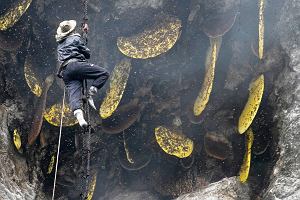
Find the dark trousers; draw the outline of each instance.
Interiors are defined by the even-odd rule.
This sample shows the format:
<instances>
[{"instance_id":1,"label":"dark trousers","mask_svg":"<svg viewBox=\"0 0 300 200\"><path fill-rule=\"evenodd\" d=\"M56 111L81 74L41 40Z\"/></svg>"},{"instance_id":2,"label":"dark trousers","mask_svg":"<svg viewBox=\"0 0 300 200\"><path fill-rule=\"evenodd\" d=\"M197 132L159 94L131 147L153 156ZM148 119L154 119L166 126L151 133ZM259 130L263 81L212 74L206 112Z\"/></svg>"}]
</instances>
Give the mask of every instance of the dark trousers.
<instances>
[{"instance_id":1,"label":"dark trousers","mask_svg":"<svg viewBox=\"0 0 300 200\"><path fill-rule=\"evenodd\" d=\"M66 88L69 99L69 104L72 110L73 111L77 109L82 109L83 104L82 99L82 95L83 83L84 79L91 80L92 80L91 86L94 86L99 89L103 87L109 76L109 72L105 69L96 65L88 63L89 62L73 62L69 64L68 64L62 72L63 78Z\"/></svg>"}]
</instances>

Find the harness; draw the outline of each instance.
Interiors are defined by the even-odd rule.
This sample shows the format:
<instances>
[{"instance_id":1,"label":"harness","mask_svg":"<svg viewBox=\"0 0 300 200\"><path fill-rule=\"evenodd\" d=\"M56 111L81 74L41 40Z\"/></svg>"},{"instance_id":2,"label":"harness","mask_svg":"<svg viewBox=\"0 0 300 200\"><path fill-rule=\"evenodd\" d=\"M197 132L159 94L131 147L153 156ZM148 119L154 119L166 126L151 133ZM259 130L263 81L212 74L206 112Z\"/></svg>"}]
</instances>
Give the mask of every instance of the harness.
<instances>
[{"instance_id":1,"label":"harness","mask_svg":"<svg viewBox=\"0 0 300 200\"><path fill-rule=\"evenodd\" d=\"M89 182L90 182L90 158L91 150L90 146L91 136L91 130L90 117L88 99L89 98L88 93L87 81L86 78L83 82L83 90L82 92L83 96L82 101L83 99L84 114L88 124L87 128L85 128L83 132L79 134L79 139L83 140L82 145L83 143L82 147L79 147L81 155L82 155L82 164L84 167L83 171L80 174L81 190L80 199L85 200L83 199L87 199ZM58 164L59 158L59 154L61 142L62 129L64 113L65 105L65 94L66 90L64 86L64 91L62 105L61 119L60 126L59 137L56 161L55 174L53 186L52 200L54 200L55 194L56 183L57 175ZM83 14L84 12L82 27L87 23L88 19L88 12L87 14L88 6L88 0L84 0L83 2L84 8ZM87 31L83 31L82 34L85 44L88 42ZM71 62L69 62L64 65L65 66Z\"/></svg>"}]
</instances>

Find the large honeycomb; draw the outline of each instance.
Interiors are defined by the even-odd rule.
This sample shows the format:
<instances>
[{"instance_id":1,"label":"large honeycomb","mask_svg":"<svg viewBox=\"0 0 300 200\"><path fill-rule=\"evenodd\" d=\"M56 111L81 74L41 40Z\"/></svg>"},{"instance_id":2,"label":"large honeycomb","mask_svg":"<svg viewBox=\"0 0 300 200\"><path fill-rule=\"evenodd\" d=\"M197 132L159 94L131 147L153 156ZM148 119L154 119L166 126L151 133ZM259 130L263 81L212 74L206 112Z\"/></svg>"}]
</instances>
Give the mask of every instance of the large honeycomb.
<instances>
[{"instance_id":1,"label":"large honeycomb","mask_svg":"<svg viewBox=\"0 0 300 200\"><path fill-rule=\"evenodd\" d=\"M14 144L17 150L20 150L22 144L21 139L21 137L18 129L14 129L13 134L13 138Z\"/></svg>"},{"instance_id":2,"label":"large honeycomb","mask_svg":"<svg viewBox=\"0 0 300 200\"><path fill-rule=\"evenodd\" d=\"M249 128L246 133L245 135L246 139L246 150L243 161L239 174L240 181L243 183L247 181L250 169L251 159L251 151L254 138L254 136L253 132L251 128Z\"/></svg>"},{"instance_id":3,"label":"large honeycomb","mask_svg":"<svg viewBox=\"0 0 300 200\"><path fill-rule=\"evenodd\" d=\"M43 91L38 103L35 109L36 109L35 113L33 117L33 121L32 122L30 131L28 135L28 144L31 145L33 144L36 139L39 135L41 131L43 119L43 113L45 109L46 105L47 95L49 89L53 83L54 79L54 75L50 74L51 75L48 75L44 82L43 87Z\"/></svg>"},{"instance_id":4,"label":"large honeycomb","mask_svg":"<svg viewBox=\"0 0 300 200\"><path fill-rule=\"evenodd\" d=\"M88 190L87 198L85 199L89 200L92 200L94 192L96 187L97 173L94 173L92 177L92 179L89 185Z\"/></svg>"},{"instance_id":5,"label":"large honeycomb","mask_svg":"<svg viewBox=\"0 0 300 200\"><path fill-rule=\"evenodd\" d=\"M252 122L255 117L261 102L263 96L264 88L264 75L260 75L257 79L250 84L250 86L249 91L250 89L248 100L239 118L238 129L239 133L241 134L245 132L250 126Z\"/></svg>"},{"instance_id":6,"label":"large honeycomb","mask_svg":"<svg viewBox=\"0 0 300 200\"><path fill-rule=\"evenodd\" d=\"M202 29L205 34L210 37L215 38L223 36L226 33L231 29L234 24L236 19L237 13L233 11L228 11L228 12L221 14L209 15L211 16L204 20L204 23Z\"/></svg>"},{"instance_id":7,"label":"large honeycomb","mask_svg":"<svg viewBox=\"0 0 300 200\"><path fill-rule=\"evenodd\" d=\"M44 117L48 123L49 123L55 126L60 126L61 119L62 105L60 104L54 104L54 105L47 109L46 110L44 113ZM72 126L78 123L71 110L68 104L65 104L64 111L63 123L61 124L64 126Z\"/></svg>"},{"instance_id":8,"label":"large honeycomb","mask_svg":"<svg viewBox=\"0 0 300 200\"><path fill-rule=\"evenodd\" d=\"M112 73L108 90L107 90L105 98L100 107L100 114L101 118L105 119L111 116L113 113L117 108L122 98L127 82L130 72L131 68L131 64L129 59L124 59L119 63L117 64Z\"/></svg>"},{"instance_id":9,"label":"large honeycomb","mask_svg":"<svg viewBox=\"0 0 300 200\"><path fill-rule=\"evenodd\" d=\"M192 140L188 138L184 135L170 130L162 126L158 126L160 127L155 128L155 134L156 140L160 147L168 154L173 155L180 158L184 158L190 156L193 151L194 144Z\"/></svg>"},{"instance_id":10,"label":"large honeycomb","mask_svg":"<svg viewBox=\"0 0 300 200\"><path fill-rule=\"evenodd\" d=\"M53 170L56 159L56 155L54 153L51 157L48 167L47 174L51 174Z\"/></svg>"},{"instance_id":11,"label":"large honeycomb","mask_svg":"<svg viewBox=\"0 0 300 200\"><path fill-rule=\"evenodd\" d=\"M157 24L151 29L146 30L136 35L129 37L119 37L117 41L117 45L120 51L127 56L133 58L145 59L155 57L170 50L173 47L180 35L181 22L179 19L172 17L166 17L163 21Z\"/></svg>"},{"instance_id":12,"label":"large honeycomb","mask_svg":"<svg viewBox=\"0 0 300 200\"><path fill-rule=\"evenodd\" d=\"M107 133L112 134L120 133L121 132L130 127L135 121L139 119L141 111L141 106L138 105L138 101L133 100L127 104L121 106L108 118L102 120L102 130Z\"/></svg>"},{"instance_id":13,"label":"large honeycomb","mask_svg":"<svg viewBox=\"0 0 300 200\"><path fill-rule=\"evenodd\" d=\"M30 5L32 1L33 0L19 0L19 2L8 10L4 15L0 16L0 30L4 31L13 26L21 17L26 11Z\"/></svg>"},{"instance_id":14,"label":"large honeycomb","mask_svg":"<svg viewBox=\"0 0 300 200\"><path fill-rule=\"evenodd\" d=\"M40 81L38 80L36 75L32 69L32 62L31 57L27 57L25 61L24 68L24 74L26 82L30 89L36 96L40 97L42 93L42 86Z\"/></svg>"},{"instance_id":15,"label":"large honeycomb","mask_svg":"<svg viewBox=\"0 0 300 200\"><path fill-rule=\"evenodd\" d=\"M204 148L207 154L212 157L220 160L224 160L228 158L231 152L231 145L229 141L223 134L214 132L207 132L204 138Z\"/></svg>"},{"instance_id":16,"label":"large honeycomb","mask_svg":"<svg viewBox=\"0 0 300 200\"><path fill-rule=\"evenodd\" d=\"M199 116L202 113L206 106L209 100L210 94L212 90L215 72L215 67L218 54L218 51L221 45L221 37L217 37L219 38L210 38L211 40L211 46L209 50L208 50L206 62L206 71L204 81L203 81L201 89L195 101L193 110L195 116Z\"/></svg>"},{"instance_id":17,"label":"large honeycomb","mask_svg":"<svg viewBox=\"0 0 300 200\"><path fill-rule=\"evenodd\" d=\"M259 33L258 48L259 59L262 59L263 58L264 46L264 0L260 0L259 5L259 30L258 28Z\"/></svg>"}]
</instances>

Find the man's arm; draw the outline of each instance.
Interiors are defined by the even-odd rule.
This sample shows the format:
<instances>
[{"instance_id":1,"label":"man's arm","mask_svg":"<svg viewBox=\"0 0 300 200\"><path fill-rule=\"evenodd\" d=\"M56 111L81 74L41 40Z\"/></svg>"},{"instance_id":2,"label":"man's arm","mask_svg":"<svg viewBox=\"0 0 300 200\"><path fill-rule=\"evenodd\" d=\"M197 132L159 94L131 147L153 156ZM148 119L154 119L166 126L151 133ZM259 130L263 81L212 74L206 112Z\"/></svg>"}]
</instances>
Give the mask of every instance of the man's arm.
<instances>
[{"instance_id":1,"label":"man's arm","mask_svg":"<svg viewBox=\"0 0 300 200\"><path fill-rule=\"evenodd\" d=\"M86 46L80 38L78 41L78 48L80 52L84 55L86 59L89 59L90 57L90 49L86 47Z\"/></svg>"}]
</instances>

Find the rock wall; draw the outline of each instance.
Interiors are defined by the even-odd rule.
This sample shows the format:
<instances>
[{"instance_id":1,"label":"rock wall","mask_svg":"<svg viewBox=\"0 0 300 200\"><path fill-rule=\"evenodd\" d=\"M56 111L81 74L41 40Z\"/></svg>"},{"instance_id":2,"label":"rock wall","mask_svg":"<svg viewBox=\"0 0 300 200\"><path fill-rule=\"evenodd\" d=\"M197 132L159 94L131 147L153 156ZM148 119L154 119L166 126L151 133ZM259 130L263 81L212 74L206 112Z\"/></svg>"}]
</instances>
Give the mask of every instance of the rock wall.
<instances>
[{"instance_id":1,"label":"rock wall","mask_svg":"<svg viewBox=\"0 0 300 200\"><path fill-rule=\"evenodd\" d=\"M210 184L209 186L199 191L194 192L184 195L180 196L177 200L198 200L202 199L211 200L217 200L221 199L226 200L248 200L250 199L250 195L249 188L247 184L241 184L237 177L232 177L230 178L226 178L218 182Z\"/></svg>"},{"instance_id":2,"label":"rock wall","mask_svg":"<svg viewBox=\"0 0 300 200\"><path fill-rule=\"evenodd\" d=\"M163 0L150 0L146 1L128 0L119 0L115 2L115 6L117 10L121 13L124 12L129 9L133 9L146 7L150 7L155 9L160 8L163 4Z\"/></svg>"},{"instance_id":3,"label":"rock wall","mask_svg":"<svg viewBox=\"0 0 300 200\"><path fill-rule=\"evenodd\" d=\"M13 113L18 113L15 105L10 104L10 106L1 105L0 108L0 161L0 200L24 200L35 199L36 195L35 189L36 183L30 184L28 176L28 170L25 158L21 157L16 151L13 147L11 135L9 134L8 127L8 120L12 117L16 117Z\"/></svg>"},{"instance_id":4,"label":"rock wall","mask_svg":"<svg viewBox=\"0 0 300 200\"><path fill-rule=\"evenodd\" d=\"M287 66L281 74L276 82L271 101L274 102L275 112L275 119L278 125L274 128L278 142L278 146L279 158L272 172L270 183L261 196L264 199L270 200L277 199L300 199L300 164L299 153L300 137L299 133L300 127L300 120L299 116L300 108L300 50L300 0L290 0L285 2L284 5L280 10L281 18L277 25L281 45L288 58ZM37 193L41 193L38 181L33 174L32 184L29 180L28 168L25 159L13 148L11 134L9 134L7 125L12 118L21 117L15 115L21 113L16 105L20 105L20 103L7 102L7 104L0 105L0 199L18 200L45 199ZM247 184L244 185L240 184L236 177L231 177L212 184L205 188L179 197L178 200L209 199L250 199L250 190ZM152 9L160 9L164 5L165 0L137 1L130 0L124 1L115 1L114 7L119 15L127 15L130 19L136 17L129 15L131 10L139 8L144 12L145 7L150 8L149 13L152 13ZM141 192L122 191L114 196L110 196L109 199L129 199L138 200L152 197L147 191ZM145 21L134 21L135 24L143 24ZM154 195L153 199L157 199Z\"/></svg>"},{"instance_id":5,"label":"rock wall","mask_svg":"<svg viewBox=\"0 0 300 200\"><path fill-rule=\"evenodd\" d=\"M277 146L278 154L278 159L273 170L270 178L268 187L261 193L261 199L268 200L296 200L300 199L300 137L299 133L300 127L300 44L300 0L292 0L286 1L280 11L281 15L280 20L277 25L280 43L286 54L288 62L275 83L275 87L270 99L275 109L274 116L277 125L273 130L274 135L278 142ZM241 195L238 191L246 185L238 186L234 179L229 178L210 185L202 190L181 196L177 200L215 199L249 199L249 196L243 192ZM235 186L233 187L226 187L229 183ZM234 187L236 187L237 191L231 192Z\"/></svg>"},{"instance_id":6,"label":"rock wall","mask_svg":"<svg viewBox=\"0 0 300 200\"><path fill-rule=\"evenodd\" d=\"M273 98L276 99L275 104L276 109L275 114L275 120L277 120L279 157L271 176L271 182L264 195L263 199L269 200L278 199L283 200L300 199L300 136L299 134L300 126L300 49L300 0L292 0L290 1L285 1L280 21L278 24L278 29L280 38L280 42L288 57L288 65L281 74L276 83L276 86L273 94Z\"/></svg>"}]
</instances>

